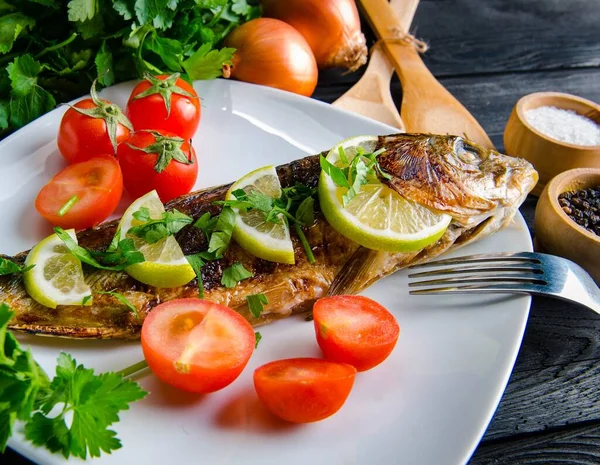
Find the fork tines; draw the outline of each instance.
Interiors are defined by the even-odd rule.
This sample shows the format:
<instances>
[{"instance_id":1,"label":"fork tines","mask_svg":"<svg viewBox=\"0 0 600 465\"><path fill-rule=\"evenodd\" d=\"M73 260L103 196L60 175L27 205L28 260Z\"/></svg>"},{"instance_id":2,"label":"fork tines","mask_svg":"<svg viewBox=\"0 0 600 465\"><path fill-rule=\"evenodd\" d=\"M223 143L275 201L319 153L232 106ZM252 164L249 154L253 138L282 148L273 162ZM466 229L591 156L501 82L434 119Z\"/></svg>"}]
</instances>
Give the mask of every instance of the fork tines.
<instances>
[{"instance_id":1,"label":"fork tines","mask_svg":"<svg viewBox=\"0 0 600 465\"><path fill-rule=\"evenodd\" d=\"M442 267L437 269L409 274L409 278L417 278L434 277L434 279L409 282L409 287L419 287L438 286L410 291L410 294L427 294L444 292L465 293L485 290L518 292L522 286L545 285L544 272L541 262L534 254L523 252L521 253L506 253L473 255L434 261L413 266L408 269L421 269L431 267Z\"/></svg>"}]
</instances>

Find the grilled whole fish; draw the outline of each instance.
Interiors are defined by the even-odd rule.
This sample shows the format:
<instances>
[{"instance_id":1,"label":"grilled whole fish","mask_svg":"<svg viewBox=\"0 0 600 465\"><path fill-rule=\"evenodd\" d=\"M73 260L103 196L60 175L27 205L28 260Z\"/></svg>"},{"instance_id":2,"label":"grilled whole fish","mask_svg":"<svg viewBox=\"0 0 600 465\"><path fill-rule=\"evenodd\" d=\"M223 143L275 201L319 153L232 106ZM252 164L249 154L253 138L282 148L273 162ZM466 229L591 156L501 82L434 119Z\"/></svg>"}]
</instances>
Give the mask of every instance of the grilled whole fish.
<instances>
[{"instance_id":1,"label":"grilled whole fish","mask_svg":"<svg viewBox=\"0 0 600 465\"><path fill-rule=\"evenodd\" d=\"M453 219L445 234L434 244L418 252L392 253L368 250L347 239L332 228L317 210L314 225L306 233L316 259L314 265L308 262L299 240L292 234L296 255L296 265L277 264L254 257L233 242L222 259L207 263L202 270L206 299L227 305L235 309L255 326L310 309L315 300L331 292L357 293L385 276L403 267L430 259L451 248L461 246L492 233L507 225L538 179L537 173L527 161L490 151L460 137L448 136L399 134L379 137L377 148L385 147L386 151L378 159L381 167L392 179L383 181L405 198L451 215ZM196 297L198 293L196 280L180 288L158 289L140 283L123 272L103 271L83 265L86 279L92 290L115 291L124 295L138 310L138 317L111 295L94 294L93 306L60 306L56 309L47 308L28 297L20 275L0 277L0 301L9 304L16 313L8 327L36 334L75 338L137 338L146 315L159 303L177 298ZM221 208L212 202L224 199L229 184L188 194L167 203L166 209L176 209L196 219L206 212L217 215ZM320 172L318 154L276 167L283 188L299 182L315 188ZM112 221L78 233L79 244L92 250L106 250L116 231L118 221ZM186 255L206 250L208 245L203 232L189 225L177 234L177 240ZM243 281L231 290L220 284L223 269L238 261L253 272L255 277ZM246 295L264 293L270 301L260 318L255 318L248 309ZM9 259L22 264L27 252L23 252Z\"/></svg>"}]
</instances>

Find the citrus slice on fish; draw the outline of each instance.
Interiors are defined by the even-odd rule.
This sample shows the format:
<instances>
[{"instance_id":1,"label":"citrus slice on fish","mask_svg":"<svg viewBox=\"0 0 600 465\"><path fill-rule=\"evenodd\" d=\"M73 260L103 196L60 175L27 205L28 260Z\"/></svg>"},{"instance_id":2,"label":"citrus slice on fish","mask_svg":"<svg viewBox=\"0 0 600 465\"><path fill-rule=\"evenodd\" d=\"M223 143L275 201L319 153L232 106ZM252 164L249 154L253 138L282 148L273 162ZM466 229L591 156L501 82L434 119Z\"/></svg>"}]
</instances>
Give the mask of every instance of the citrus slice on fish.
<instances>
[{"instance_id":1,"label":"citrus slice on fish","mask_svg":"<svg viewBox=\"0 0 600 465\"><path fill-rule=\"evenodd\" d=\"M25 261L25 267L33 266L34 267L24 272L23 276L25 288L28 294L39 303L50 308L55 308L59 305L83 305L83 299L91 295L90 287L85 283L81 262L67 248L57 235L53 234L41 241L31 249ZM75 232L73 229L66 231L73 240L77 242ZM87 299L86 305L91 305L91 299Z\"/></svg>"},{"instance_id":2,"label":"citrus slice on fish","mask_svg":"<svg viewBox=\"0 0 600 465\"><path fill-rule=\"evenodd\" d=\"M120 221L119 226L120 239L127 237L132 239L136 248L144 255L145 261L128 266L125 270L131 277L147 285L160 288L169 288L183 286L192 280L195 276L195 272L188 262L174 236L170 235L154 243L148 243L141 238L126 233L133 227L144 223L134 218L134 214L142 208L148 208L151 219L160 219L166 211L157 193L153 190L136 200L128 207Z\"/></svg>"},{"instance_id":3,"label":"citrus slice on fish","mask_svg":"<svg viewBox=\"0 0 600 465\"><path fill-rule=\"evenodd\" d=\"M362 185L356 196L344 205L343 196L348 192L348 188L338 186L326 172L321 171L318 189L320 207L327 220L338 232L361 245L370 249L398 252L418 251L435 242L443 235L451 221L451 216L443 213L436 212L403 197L380 181L376 176L368 176L366 184ZM326 157L327 161L340 168L344 167L340 153L341 148L349 164L361 150L366 154L374 152L378 138L374 136L358 136L343 141L331 149Z\"/></svg>"},{"instance_id":4,"label":"citrus slice on fish","mask_svg":"<svg viewBox=\"0 0 600 465\"><path fill-rule=\"evenodd\" d=\"M257 209L253 209L243 212L234 208L236 215L233 237L238 244L253 255L263 259L275 262L290 264L295 264L293 244L290 237L289 226L280 214L277 223L266 221L265 213ZM274 166L265 166L247 174L232 185L226 195L226 200L235 200L234 191L242 189L248 194L254 191L265 195L273 199L281 198L282 192L278 176Z\"/></svg>"}]
</instances>

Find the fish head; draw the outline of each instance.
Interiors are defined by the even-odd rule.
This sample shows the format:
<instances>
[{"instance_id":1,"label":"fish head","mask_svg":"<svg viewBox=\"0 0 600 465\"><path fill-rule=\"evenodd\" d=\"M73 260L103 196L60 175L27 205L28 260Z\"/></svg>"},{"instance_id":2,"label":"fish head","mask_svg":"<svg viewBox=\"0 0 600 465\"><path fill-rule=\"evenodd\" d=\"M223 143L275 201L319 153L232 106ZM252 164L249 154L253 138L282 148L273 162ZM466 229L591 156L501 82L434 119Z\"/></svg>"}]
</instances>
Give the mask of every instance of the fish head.
<instances>
[{"instance_id":1,"label":"fish head","mask_svg":"<svg viewBox=\"0 0 600 465\"><path fill-rule=\"evenodd\" d=\"M390 179L381 180L403 197L435 210L450 214L456 222L466 227L475 225L495 214L507 218L509 210L514 213L537 182L538 174L530 163L523 159L502 154L459 136L420 134L397 134L399 135L380 136L376 148L386 149L378 158L381 169L390 175Z\"/></svg>"}]
</instances>

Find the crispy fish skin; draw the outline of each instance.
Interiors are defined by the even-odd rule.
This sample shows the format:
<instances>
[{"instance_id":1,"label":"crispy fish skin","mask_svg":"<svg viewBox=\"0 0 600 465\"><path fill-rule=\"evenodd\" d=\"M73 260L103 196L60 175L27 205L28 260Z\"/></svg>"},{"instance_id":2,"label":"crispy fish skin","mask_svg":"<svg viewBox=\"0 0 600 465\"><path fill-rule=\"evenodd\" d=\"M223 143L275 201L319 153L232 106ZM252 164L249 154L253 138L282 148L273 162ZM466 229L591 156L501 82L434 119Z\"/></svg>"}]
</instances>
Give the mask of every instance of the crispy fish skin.
<instances>
[{"instance_id":1,"label":"crispy fish skin","mask_svg":"<svg viewBox=\"0 0 600 465\"><path fill-rule=\"evenodd\" d=\"M387 150L378 159L383 170L393 177L386 183L404 197L453 216L452 223L439 241L420 251L408 253L392 253L368 250L349 240L332 228L316 208L315 224L306 232L317 263L310 264L297 237L293 235L296 265L277 264L254 257L233 242L223 258L206 264L202 271L206 299L225 304L235 309L255 326L309 309L315 300L326 295L333 282L335 292L356 293L383 277L406 266L431 259L451 248L461 246L496 231L510 222L518 208L537 181L537 173L528 162L485 149L460 137L422 134L380 136L377 146ZM140 283L124 273L99 270L84 265L86 281L94 291L115 291L124 295L138 310L138 317L112 296L95 294L92 306L59 306L56 310L43 307L28 296L19 275L0 277L0 302L7 302L17 313L8 327L36 334L75 338L138 338L144 318L159 303L173 299L198 296L196 279L180 288L158 289ZM206 212L217 215L221 208L212 202L223 199L230 184L187 194L168 203L166 209L176 209L197 219ZM316 188L320 171L318 156L310 156L276 168L283 187L300 182ZM118 221L112 221L78 233L78 241L85 248L105 251L116 231ZM177 240L186 255L206 250L208 244L203 233L191 225L178 232ZM254 273L254 277L243 281L230 290L220 284L223 269L238 261ZM269 301L262 316L255 318L249 311L245 296L264 292ZM11 259L22 264L28 252L24 252Z\"/></svg>"}]
</instances>

